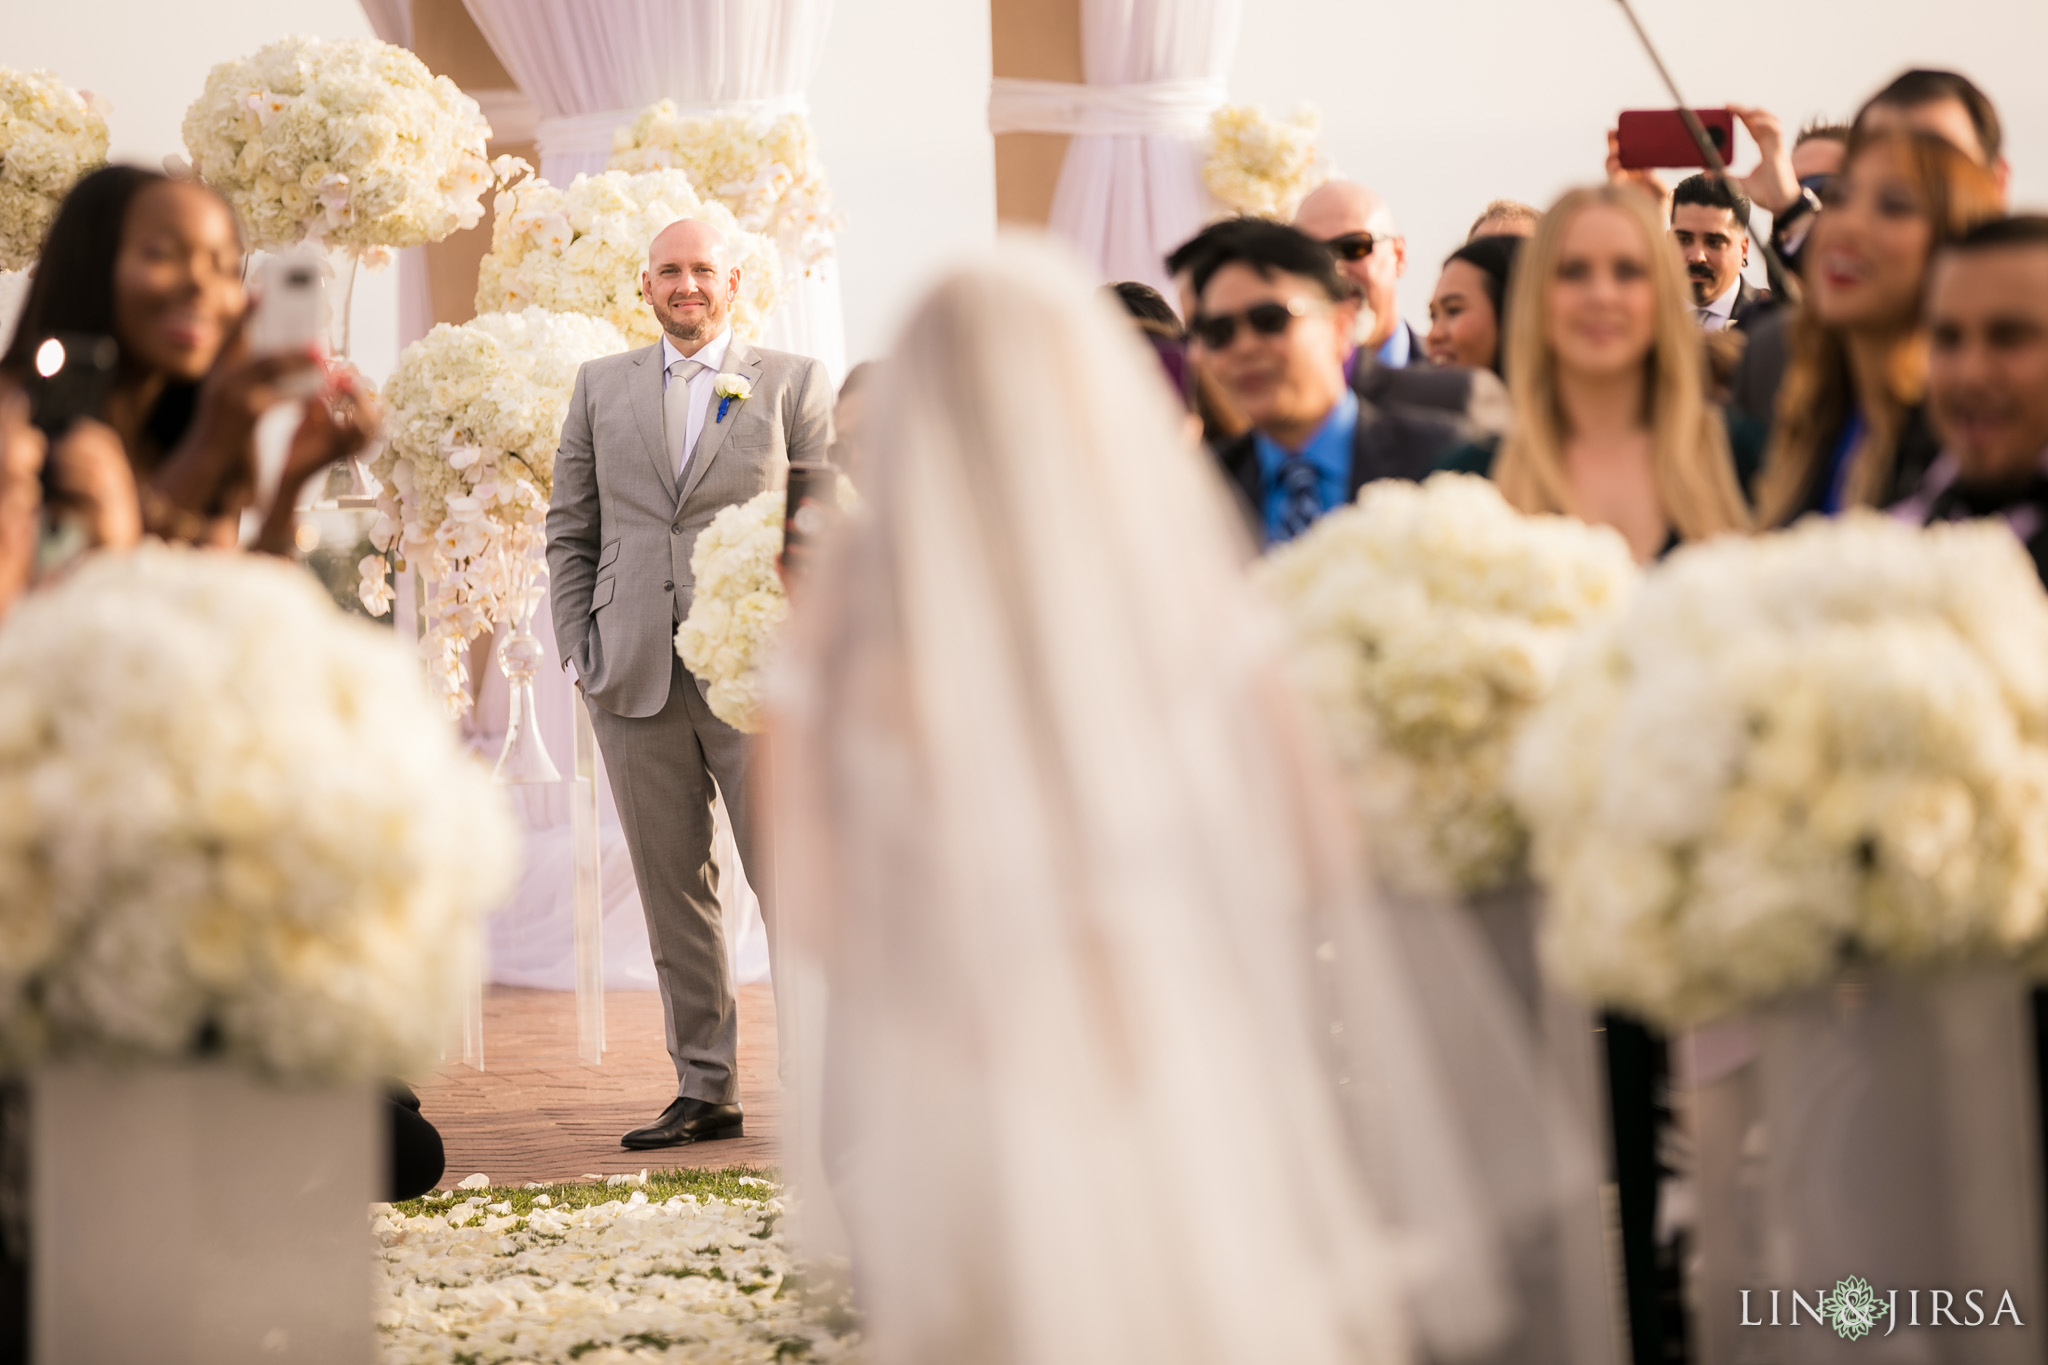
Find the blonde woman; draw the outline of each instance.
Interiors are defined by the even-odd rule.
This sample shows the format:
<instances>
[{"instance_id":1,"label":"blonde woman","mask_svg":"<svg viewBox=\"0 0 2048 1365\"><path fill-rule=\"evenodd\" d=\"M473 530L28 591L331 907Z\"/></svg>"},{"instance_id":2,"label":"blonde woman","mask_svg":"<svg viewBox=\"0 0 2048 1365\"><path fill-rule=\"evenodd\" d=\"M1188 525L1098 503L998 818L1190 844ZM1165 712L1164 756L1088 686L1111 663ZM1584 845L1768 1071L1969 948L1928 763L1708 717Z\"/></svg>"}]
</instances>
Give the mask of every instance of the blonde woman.
<instances>
[{"instance_id":1,"label":"blonde woman","mask_svg":"<svg viewBox=\"0 0 2048 1365\"><path fill-rule=\"evenodd\" d=\"M1854 138L1804 251L1806 294L1792 331L1790 363L1779 395L1769 454L1756 488L1759 518L1765 526L1782 526L1811 511L1831 515L1849 507L1888 505L1911 489L1937 452L1938 443L1923 415L1928 350L1920 309L1928 265L1938 248L2001 212L1996 176L1943 139L1924 133L1901 131Z\"/></svg>"},{"instance_id":2,"label":"blonde woman","mask_svg":"<svg viewBox=\"0 0 2048 1365\"><path fill-rule=\"evenodd\" d=\"M1519 256L1510 294L1503 358L1515 422L1506 438L1467 447L1447 458L1440 468L1492 476L1509 502L1524 511L1561 513L1617 528L1645 563L1677 544L1751 527L1743 488L1761 442L1746 424L1733 431L1706 396L1701 344L1680 259L1668 243L1649 200L1630 188L1605 186L1569 191L1546 214Z\"/></svg>"}]
</instances>

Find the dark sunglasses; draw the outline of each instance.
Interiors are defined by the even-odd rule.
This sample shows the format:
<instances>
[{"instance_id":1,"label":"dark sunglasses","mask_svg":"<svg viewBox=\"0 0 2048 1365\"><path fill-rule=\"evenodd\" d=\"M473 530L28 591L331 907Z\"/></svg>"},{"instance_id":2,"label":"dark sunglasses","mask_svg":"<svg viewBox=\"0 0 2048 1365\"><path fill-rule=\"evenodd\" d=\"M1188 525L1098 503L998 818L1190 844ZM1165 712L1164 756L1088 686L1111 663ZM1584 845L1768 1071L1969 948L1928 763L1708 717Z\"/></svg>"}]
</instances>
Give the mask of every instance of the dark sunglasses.
<instances>
[{"instance_id":1,"label":"dark sunglasses","mask_svg":"<svg viewBox=\"0 0 2048 1365\"><path fill-rule=\"evenodd\" d=\"M1288 330L1294 320L1317 310L1307 300L1295 299L1285 303L1267 302L1254 305L1238 313L1197 315L1189 325L1189 333L1206 348L1215 351L1226 350L1235 340L1240 320L1259 336L1277 336Z\"/></svg>"},{"instance_id":2,"label":"dark sunglasses","mask_svg":"<svg viewBox=\"0 0 2048 1365\"><path fill-rule=\"evenodd\" d=\"M1378 238L1371 232L1346 233L1322 243L1342 260L1349 262L1359 262L1373 255Z\"/></svg>"}]
</instances>

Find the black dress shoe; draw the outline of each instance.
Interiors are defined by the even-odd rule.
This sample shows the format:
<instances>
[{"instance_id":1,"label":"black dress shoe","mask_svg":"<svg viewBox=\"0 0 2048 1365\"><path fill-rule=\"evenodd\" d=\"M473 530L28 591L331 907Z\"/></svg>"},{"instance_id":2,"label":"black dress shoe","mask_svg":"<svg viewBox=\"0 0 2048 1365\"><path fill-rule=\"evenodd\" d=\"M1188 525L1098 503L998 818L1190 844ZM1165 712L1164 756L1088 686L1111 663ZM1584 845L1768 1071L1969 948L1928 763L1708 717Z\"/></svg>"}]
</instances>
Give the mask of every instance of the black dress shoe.
<instances>
[{"instance_id":1,"label":"black dress shoe","mask_svg":"<svg viewBox=\"0 0 2048 1365\"><path fill-rule=\"evenodd\" d=\"M743 1136L743 1119L741 1107L737 1103L715 1104L700 1099L679 1097L670 1104L653 1124L627 1133L621 1139L622 1147L635 1150L667 1147Z\"/></svg>"}]
</instances>

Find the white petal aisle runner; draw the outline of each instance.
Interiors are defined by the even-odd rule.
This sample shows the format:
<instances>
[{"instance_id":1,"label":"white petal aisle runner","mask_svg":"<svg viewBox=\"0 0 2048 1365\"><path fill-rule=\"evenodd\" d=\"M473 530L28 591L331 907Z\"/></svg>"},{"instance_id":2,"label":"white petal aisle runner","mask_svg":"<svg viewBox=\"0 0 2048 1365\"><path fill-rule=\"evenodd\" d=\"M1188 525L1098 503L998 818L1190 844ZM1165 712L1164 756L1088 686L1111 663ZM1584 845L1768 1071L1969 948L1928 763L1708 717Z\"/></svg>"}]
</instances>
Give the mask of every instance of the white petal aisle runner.
<instances>
[{"instance_id":1,"label":"white petal aisle runner","mask_svg":"<svg viewBox=\"0 0 2048 1365\"><path fill-rule=\"evenodd\" d=\"M856 1342L842 1304L808 1298L799 1285L781 1226L784 1208L774 1184L740 1176L738 1199L661 1191L674 1183L655 1176L653 1200L645 1174L612 1177L603 1193L617 1196L587 1207L557 1207L555 1194L461 1189L400 1207L377 1205L372 1222L381 1261L376 1320L387 1365L451 1362L603 1365L626 1360L733 1365L785 1361L831 1362L847 1358Z\"/></svg>"}]
</instances>

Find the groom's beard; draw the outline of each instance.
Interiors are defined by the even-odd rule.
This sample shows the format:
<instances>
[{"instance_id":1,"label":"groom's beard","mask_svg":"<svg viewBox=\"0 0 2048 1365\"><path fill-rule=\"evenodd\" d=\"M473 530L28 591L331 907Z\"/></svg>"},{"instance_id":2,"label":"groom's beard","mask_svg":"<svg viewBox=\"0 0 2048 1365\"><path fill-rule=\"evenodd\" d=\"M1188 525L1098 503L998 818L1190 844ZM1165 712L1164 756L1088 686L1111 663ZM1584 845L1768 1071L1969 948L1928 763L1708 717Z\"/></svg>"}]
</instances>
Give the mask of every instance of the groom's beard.
<instances>
[{"instance_id":1,"label":"groom's beard","mask_svg":"<svg viewBox=\"0 0 2048 1365\"><path fill-rule=\"evenodd\" d=\"M715 336L725 323L730 309L720 309L707 295L702 301L705 305L695 321L685 321L664 310L657 310L657 317L665 333L675 341L693 343L705 341Z\"/></svg>"}]
</instances>

